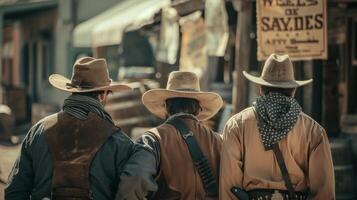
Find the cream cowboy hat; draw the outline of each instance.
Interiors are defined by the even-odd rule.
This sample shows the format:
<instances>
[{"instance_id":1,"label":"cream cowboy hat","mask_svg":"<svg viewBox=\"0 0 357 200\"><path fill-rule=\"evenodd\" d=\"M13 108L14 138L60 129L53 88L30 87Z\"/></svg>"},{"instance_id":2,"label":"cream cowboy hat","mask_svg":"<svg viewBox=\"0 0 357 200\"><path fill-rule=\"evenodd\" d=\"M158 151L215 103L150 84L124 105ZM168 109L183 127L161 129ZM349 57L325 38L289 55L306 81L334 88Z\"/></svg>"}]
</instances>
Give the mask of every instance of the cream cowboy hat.
<instances>
[{"instance_id":1,"label":"cream cowboy hat","mask_svg":"<svg viewBox=\"0 0 357 200\"><path fill-rule=\"evenodd\" d=\"M49 80L50 84L55 87L59 89L67 92L78 93L90 92L94 91L109 90L114 92L128 90L132 88L125 84L113 83L109 76L106 61L105 59L98 59L90 57L84 57L77 60L73 66L73 71L71 80L63 76L58 74L54 74L50 75Z\"/></svg>"},{"instance_id":2,"label":"cream cowboy hat","mask_svg":"<svg viewBox=\"0 0 357 200\"><path fill-rule=\"evenodd\" d=\"M262 73L260 77L258 77L251 75L245 71L243 71L243 75L249 80L257 84L266 86L270 87L283 88L296 88L307 84L313 81L312 79L300 81L295 80L294 75L293 65L288 55L281 55L272 54L266 61L263 67Z\"/></svg>"},{"instance_id":3,"label":"cream cowboy hat","mask_svg":"<svg viewBox=\"0 0 357 200\"><path fill-rule=\"evenodd\" d=\"M199 80L196 74L191 72L185 72L175 71L170 73L168 80L166 89L153 89L148 91L144 93L142 99L143 103L150 112L163 119L165 119L167 111L165 103L167 99L174 98L190 98L198 100L202 109L198 114L197 118L202 121L206 120L214 116L219 110L223 106L223 101L220 95L216 93L210 92L204 92L200 91Z\"/></svg>"}]
</instances>

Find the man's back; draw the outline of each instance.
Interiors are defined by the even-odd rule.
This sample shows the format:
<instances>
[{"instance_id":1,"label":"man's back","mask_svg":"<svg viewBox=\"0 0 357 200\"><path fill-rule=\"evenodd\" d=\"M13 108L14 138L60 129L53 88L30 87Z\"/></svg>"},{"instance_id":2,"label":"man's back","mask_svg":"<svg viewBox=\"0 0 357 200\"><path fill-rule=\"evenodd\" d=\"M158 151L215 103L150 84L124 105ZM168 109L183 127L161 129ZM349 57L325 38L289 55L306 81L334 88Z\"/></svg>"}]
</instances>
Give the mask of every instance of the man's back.
<instances>
[{"instance_id":1,"label":"man's back","mask_svg":"<svg viewBox=\"0 0 357 200\"><path fill-rule=\"evenodd\" d=\"M166 194L162 186L165 185L171 190L179 193L180 199L209 199L206 195L206 193L200 177L190 155L187 145L183 139L181 134L172 125L164 124L154 129L150 130L150 135L154 137L159 146L160 154L160 172L158 173L159 185L159 190L155 199L162 199ZM215 177L218 181L221 143L221 137L217 134L192 117L192 118L188 115L183 118L185 123L193 133L201 150L206 157Z\"/></svg>"},{"instance_id":2,"label":"man's back","mask_svg":"<svg viewBox=\"0 0 357 200\"><path fill-rule=\"evenodd\" d=\"M277 189L286 190L285 184L273 152L272 150L266 151L262 143L258 128L256 115L253 107L244 110L231 118L227 124L224 133L221 162L220 193L220 199L236 199L229 190L233 186L240 187L247 191L257 189ZM320 199L331 199L334 195L333 178L333 169L330 150L326 133L322 127L305 114L301 112L295 125L286 137L278 143L284 158L295 191L306 191L309 189L311 193L311 198Z\"/></svg>"},{"instance_id":3,"label":"man's back","mask_svg":"<svg viewBox=\"0 0 357 200\"><path fill-rule=\"evenodd\" d=\"M115 83L110 79L106 60L89 57L81 57L74 62L71 80L59 74L52 74L49 78L50 84L56 88L71 94L64 100L61 113L54 117L46 118L32 127L23 143L19 158L14 167L10 176L10 181L6 189L6 199L39 199L52 196L56 199L70 199L74 198L85 199L113 199L117 197L126 196L142 199L148 191L155 191L156 186L150 179L152 174L147 171L146 165L139 166L140 160L135 159L147 151L135 144L116 127L112 118L105 110L104 106L108 101L108 95L113 92L129 91L133 88L126 84ZM128 174L135 176L138 187L133 190L126 190L119 186L119 180L125 179ZM143 159L150 165L150 155Z\"/></svg>"},{"instance_id":4,"label":"man's back","mask_svg":"<svg viewBox=\"0 0 357 200\"><path fill-rule=\"evenodd\" d=\"M27 199L30 194L32 199L40 199L46 197L50 197L51 193L51 189L53 168L53 156L49 150L50 150L45 133L47 117L33 127L29 132L22 146L21 155L14 168L11 175L12 179L10 181L9 185L6 189L6 199ZM97 152L92 161L90 167L89 174L90 187L93 193L94 199L114 199L117 191L120 173L126 161L134 149L134 144L127 136L120 131L116 131L113 135L108 138ZM101 134L100 131L96 134Z\"/></svg>"}]
</instances>

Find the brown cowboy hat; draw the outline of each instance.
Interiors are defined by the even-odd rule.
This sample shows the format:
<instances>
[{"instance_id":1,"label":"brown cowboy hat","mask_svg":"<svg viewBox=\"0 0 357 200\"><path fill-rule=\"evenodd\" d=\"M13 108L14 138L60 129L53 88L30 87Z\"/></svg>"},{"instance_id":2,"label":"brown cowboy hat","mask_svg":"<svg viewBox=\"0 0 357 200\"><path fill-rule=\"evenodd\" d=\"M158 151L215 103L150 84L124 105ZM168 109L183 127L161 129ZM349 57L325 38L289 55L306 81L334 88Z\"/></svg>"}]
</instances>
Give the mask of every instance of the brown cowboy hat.
<instances>
[{"instance_id":1,"label":"brown cowboy hat","mask_svg":"<svg viewBox=\"0 0 357 200\"><path fill-rule=\"evenodd\" d=\"M189 72L175 71L170 73L168 80L166 89L153 89L148 91L144 93L142 99L143 103L150 112L163 119L165 119L167 112L165 103L167 99L174 98L189 98L198 100L202 109L198 114L197 118L202 121L206 120L214 116L219 110L223 106L223 101L220 95L216 93L210 92L204 92L200 91L199 81L198 77L195 73Z\"/></svg>"},{"instance_id":2,"label":"brown cowboy hat","mask_svg":"<svg viewBox=\"0 0 357 200\"><path fill-rule=\"evenodd\" d=\"M249 80L257 84L266 86L270 87L283 88L296 88L307 84L313 81L312 79L300 81L295 80L294 75L293 65L288 55L281 55L271 54L264 64L261 76L258 77L251 75L245 71L243 71L243 75Z\"/></svg>"},{"instance_id":3,"label":"brown cowboy hat","mask_svg":"<svg viewBox=\"0 0 357 200\"><path fill-rule=\"evenodd\" d=\"M105 59L98 59L90 57L84 57L77 60L73 66L73 71L71 80L61 75L57 74L53 74L49 77L49 81L51 85L61 90L68 92L76 93L80 93L96 91L109 90L115 92L127 90L131 90L131 87L125 84L114 83L109 77L106 61Z\"/></svg>"}]
</instances>

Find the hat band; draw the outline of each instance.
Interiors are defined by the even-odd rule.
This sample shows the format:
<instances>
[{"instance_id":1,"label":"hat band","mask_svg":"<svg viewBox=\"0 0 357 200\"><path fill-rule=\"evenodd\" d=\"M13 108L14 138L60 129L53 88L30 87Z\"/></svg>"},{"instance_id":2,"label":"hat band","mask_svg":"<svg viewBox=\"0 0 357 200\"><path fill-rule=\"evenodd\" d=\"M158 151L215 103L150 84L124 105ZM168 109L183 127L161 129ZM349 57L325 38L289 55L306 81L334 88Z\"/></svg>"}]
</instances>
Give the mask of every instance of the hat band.
<instances>
[{"instance_id":1,"label":"hat band","mask_svg":"<svg viewBox=\"0 0 357 200\"><path fill-rule=\"evenodd\" d=\"M280 83L292 82L297 81L295 79L291 80L274 80L264 79L262 76L261 79L267 82L271 82Z\"/></svg>"},{"instance_id":2,"label":"hat band","mask_svg":"<svg viewBox=\"0 0 357 200\"><path fill-rule=\"evenodd\" d=\"M183 91L196 92L201 92L199 90L190 88L188 89L173 89L179 91Z\"/></svg>"},{"instance_id":3,"label":"hat band","mask_svg":"<svg viewBox=\"0 0 357 200\"><path fill-rule=\"evenodd\" d=\"M102 87L110 85L111 81L112 83L112 79L109 79L108 82L110 84L105 85L90 86L88 85L81 85L75 84L71 82L72 83L66 83L67 90L68 89L74 88L85 89L92 89L96 87Z\"/></svg>"},{"instance_id":4,"label":"hat band","mask_svg":"<svg viewBox=\"0 0 357 200\"><path fill-rule=\"evenodd\" d=\"M66 83L67 90L68 89L74 88L83 89L91 89L95 87L91 86L81 85L77 85L70 83Z\"/></svg>"}]
</instances>

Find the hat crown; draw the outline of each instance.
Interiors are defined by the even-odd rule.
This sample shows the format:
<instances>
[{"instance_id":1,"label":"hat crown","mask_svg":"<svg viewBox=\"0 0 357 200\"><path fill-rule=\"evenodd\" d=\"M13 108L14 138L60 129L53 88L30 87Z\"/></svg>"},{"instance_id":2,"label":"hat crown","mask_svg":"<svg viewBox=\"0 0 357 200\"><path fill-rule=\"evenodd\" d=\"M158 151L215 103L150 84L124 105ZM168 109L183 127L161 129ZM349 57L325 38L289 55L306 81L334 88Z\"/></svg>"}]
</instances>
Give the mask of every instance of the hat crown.
<instances>
[{"instance_id":1,"label":"hat crown","mask_svg":"<svg viewBox=\"0 0 357 200\"><path fill-rule=\"evenodd\" d=\"M273 81L280 82L293 81L295 80L294 75L293 65L288 55L281 55L273 54L269 56L269 57L266 61L263 67L263 72L262 70L261 78L267 81Z\"/></svg>"},{"instance_id":2,"label":"hat crown","mask_svg":"<svg viewBox=\"0 0 357 200\"><path fill-rule=\"evenodd\" d=\"M196 92L200 91L199 79L197 75L195 73L191 72L174 71L169 74L166 90L167 89L168 90L189 91L196 91Z\"/></svg>"},{"instance_id":3,"label":"hat crown","mask_svg":"<svg viewBox=\"0 0 357 200\"><path fill-rule=\"evenodd\" d=\"M91 88L101 86L106 86L110 85L111 81L108 71L107 64L105 60L106 59L98 59L90 57L85 57L78 59L73 66L73 71L71 80L71 84L76 87Z\"/></svg>"}]
</instances>

